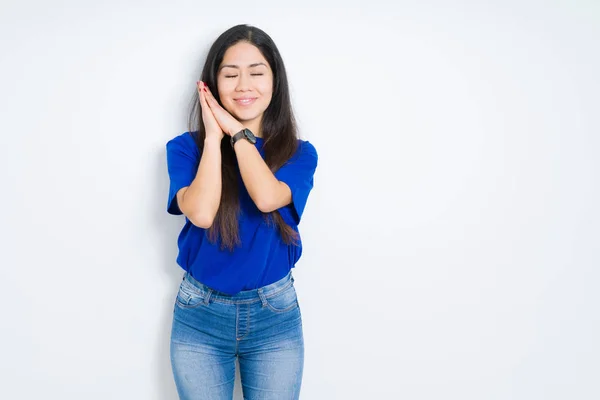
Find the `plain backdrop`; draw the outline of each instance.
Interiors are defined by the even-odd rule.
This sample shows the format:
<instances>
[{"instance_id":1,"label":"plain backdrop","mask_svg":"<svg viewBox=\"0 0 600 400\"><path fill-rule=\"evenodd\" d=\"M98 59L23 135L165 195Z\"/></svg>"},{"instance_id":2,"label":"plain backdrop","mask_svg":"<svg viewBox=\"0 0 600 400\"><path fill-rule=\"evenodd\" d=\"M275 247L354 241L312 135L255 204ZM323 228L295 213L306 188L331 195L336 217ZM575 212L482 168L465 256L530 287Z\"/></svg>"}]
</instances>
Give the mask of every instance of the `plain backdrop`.
<instances>
[{"instance_id":1,"label":"plain backdrop","mask_svg":"<svg viewBox=\"0 0 600 400\"><path fill-rule=\"evenodd\" d=\"M302 399L454 399L583 400L600 398L600 271L600 117L600 2L590 1L354 1L285 3L229 1L3 1L0 7L0 138L1 142L0 251L0 399L176 399L168 349L174 299L184 271L176 264L176 238L185 220L166 214L168 184L165 143L185 131L189 106L209 46L223 30L240 23L255 24L273 37L286 63L301 136L315 144L321 158L302 224L304 253L294 272L303 318L306 349ZM238 376L235 399L241 399Z\"/></svg>"}]
</instances>

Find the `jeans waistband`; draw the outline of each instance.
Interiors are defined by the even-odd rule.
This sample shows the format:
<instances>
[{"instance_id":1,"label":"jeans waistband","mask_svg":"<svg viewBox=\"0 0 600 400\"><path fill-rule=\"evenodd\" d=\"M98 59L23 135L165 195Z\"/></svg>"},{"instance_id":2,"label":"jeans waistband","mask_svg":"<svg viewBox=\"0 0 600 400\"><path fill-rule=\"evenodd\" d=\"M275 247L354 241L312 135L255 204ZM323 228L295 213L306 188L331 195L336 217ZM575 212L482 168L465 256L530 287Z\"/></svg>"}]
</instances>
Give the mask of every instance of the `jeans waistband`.
<instances>
[{"instance_id":1,"label":"jeans waistband","mask_svg":"<svg viewBox=\"0 0 600 400\"><path fill-rule=\"evenodd\" d=\"M259 288L255 289L241 291L234 295L230 295L213 289L202 283L194 278L187 272L184 273L183 279L187 281L195 287L198 291L207 301L210 297L210 301L219 301L227 303L250 303L255 301L273 296L293 285L294 280L291 269L287 275L277 281Z\"/></svg>"}]
</instances>

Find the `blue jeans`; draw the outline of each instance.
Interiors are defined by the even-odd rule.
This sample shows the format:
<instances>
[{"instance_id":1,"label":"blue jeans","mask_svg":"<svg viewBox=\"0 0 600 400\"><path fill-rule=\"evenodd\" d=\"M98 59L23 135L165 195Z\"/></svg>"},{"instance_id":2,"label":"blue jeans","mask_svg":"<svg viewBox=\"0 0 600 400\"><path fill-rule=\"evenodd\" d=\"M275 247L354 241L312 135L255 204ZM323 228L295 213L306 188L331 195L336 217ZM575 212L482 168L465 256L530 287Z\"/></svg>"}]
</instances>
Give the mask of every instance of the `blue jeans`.
<instances>
[{"instance_id":1,"label":"blue jeans","mask_svg":"<svg viewBox=\"0 0 600 400\"><path fill-rule=\"evenodd\" d=\"M243 291L232 296L213 290L185 273L175 301L170 350L172 368L179 397L183 400L231 400L233 396L235 373L235 359L238 358L243 393L246 400L264 399L283 400L299 398L304 362L304 346L301 314L291 271L287 276L278 281L258 289Z\"/></svg>"}]
</instances>

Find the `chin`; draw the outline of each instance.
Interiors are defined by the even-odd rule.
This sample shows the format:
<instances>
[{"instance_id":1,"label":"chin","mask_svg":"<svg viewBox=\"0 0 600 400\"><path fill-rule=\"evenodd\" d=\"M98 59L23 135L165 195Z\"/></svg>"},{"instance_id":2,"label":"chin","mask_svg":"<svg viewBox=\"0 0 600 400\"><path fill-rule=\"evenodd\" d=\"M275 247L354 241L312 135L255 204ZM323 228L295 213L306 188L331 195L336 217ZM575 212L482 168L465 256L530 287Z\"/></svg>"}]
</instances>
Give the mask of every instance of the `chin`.
<instances>
[{"instance_id":1,"label":"chin","mask_svg":"<svg viewBox=\"0 0 600 400\"><path fill-rule=\"evenodd\" d=\"M235 117L240 121L250 121L254 120L258 118L262 115L262 113L252 112L249 110L245 110L243 111L234 113Z\"/></svg>"}]
</instances>

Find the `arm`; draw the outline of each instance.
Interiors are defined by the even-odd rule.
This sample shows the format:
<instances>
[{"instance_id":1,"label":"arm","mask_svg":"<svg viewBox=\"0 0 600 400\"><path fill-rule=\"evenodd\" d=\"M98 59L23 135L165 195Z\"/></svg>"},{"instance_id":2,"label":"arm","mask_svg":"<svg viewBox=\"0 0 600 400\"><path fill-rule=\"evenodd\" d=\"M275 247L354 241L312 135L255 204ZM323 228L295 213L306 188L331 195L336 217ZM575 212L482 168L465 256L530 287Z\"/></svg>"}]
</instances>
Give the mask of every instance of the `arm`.
<instances>
[{"instance_id":1,"label":"arm","mask_svg":"<svg viewBox=\"0 0 600 400\"><path fill-rule=\"evenodd\" d=\"M221 160L220 139L217 137L207 137L204 143L204 147L198 168L196 176L190 185L181 189L177 193L177 201L180 209L191 222L196 226L207 229L211 226L218 210L220 202L222 182L221 181Z\"/></svg>"},{"instance_id":2,"label":"arm","mask_svg":"<svg viewBox=\"0 0 600 400\"><path fill-rule=\"evenodd\" d=\"M241 177L248 192L253 201L259 210L266 213L271 212L291 203L292 201L292 193L290 187L285 183L278 180L271 171L254 145L244 140L239 140L234 147L240 170ZM220 105L209 90L204 89L203 93L206 99L207 104L211 109L213 115L223 132L230 136L245 128L242 124L234 118L224 109Z\"/></svg>"},{"instance_id":3,"label":"arm","mask_svg":"<svg viewBox=\"0 0 600 400\"><path fill-rule=\"evenodd\" d=\"M250 196L259 210L265 213L271 212L289 204L292 202L292 195L291 190L288 185L278 180L271 171L254 145L245 140L240 140L235 143L234 149L237 157L241 175L245 186Z\"/></svg>"}]
</instances>

